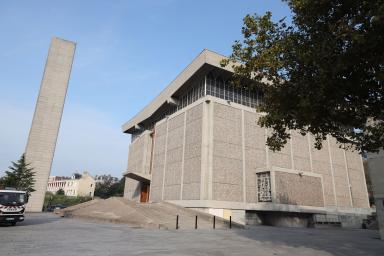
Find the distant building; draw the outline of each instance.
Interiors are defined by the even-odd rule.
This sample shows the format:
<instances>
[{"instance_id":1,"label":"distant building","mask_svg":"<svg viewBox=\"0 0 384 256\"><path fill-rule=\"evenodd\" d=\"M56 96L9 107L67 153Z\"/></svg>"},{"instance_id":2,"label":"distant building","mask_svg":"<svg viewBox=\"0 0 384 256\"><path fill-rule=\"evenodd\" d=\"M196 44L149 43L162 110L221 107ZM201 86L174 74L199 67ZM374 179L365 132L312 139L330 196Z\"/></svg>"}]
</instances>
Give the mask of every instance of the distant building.
<instances>
[{"instance_id":1,"label":"distant building","mask_svg":"<svg viewBox=\"0 0 384 256\"><path fill-rule=\"evenodd\" d=\"M60 189L64 190L65 195L70 196L86 196L93 197L95 189L95 179L87 172L83 172L83 175L75 174L71 176L73 177L51 176L49 177L47 189L48 192L56 193Z\"/></svg>"}]
</instances>

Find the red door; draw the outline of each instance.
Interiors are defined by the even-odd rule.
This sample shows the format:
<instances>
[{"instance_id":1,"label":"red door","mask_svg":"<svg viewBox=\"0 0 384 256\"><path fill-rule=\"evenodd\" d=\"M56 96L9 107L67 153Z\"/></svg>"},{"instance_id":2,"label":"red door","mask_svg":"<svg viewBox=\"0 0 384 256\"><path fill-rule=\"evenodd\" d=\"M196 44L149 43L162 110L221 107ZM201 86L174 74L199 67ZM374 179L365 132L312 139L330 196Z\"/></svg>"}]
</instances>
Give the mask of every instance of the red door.
<instances>
[{"instance_id":1,"label":"red door","mask_svg":"<svg viewBox=\"0 0 384 256\"><path fill-rule=\"evenodd\" d=\"M141 185L140 202L144 203L149 201L149 192L150 188L149 184L143 184Z\"/></svg>"}]
</instances>

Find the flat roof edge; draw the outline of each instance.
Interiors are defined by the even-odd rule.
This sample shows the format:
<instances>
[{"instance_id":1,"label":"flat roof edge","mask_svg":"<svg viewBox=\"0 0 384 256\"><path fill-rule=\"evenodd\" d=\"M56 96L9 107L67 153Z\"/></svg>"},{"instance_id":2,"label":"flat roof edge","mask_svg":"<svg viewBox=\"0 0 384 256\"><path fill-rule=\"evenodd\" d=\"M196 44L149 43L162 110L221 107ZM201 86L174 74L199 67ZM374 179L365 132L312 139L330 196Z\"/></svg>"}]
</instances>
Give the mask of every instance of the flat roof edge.
<instances>
[{"instance_id":1,"label":"flat roof edge","mask_svg":"<svg viewBox=\"0 0 384 256\"><path fill-rule=\"evenodd\" d=\"M147 105L131 119L122 125L122 131L126 132L134 126L138 124L148 118L163 104L190 78L205 64L209 64L213 66L233 72L232 66L222 67L221 68L220 61L228 57L206 49L204 49L181 73L157 96Z\"/></svg>"}]
</instances>

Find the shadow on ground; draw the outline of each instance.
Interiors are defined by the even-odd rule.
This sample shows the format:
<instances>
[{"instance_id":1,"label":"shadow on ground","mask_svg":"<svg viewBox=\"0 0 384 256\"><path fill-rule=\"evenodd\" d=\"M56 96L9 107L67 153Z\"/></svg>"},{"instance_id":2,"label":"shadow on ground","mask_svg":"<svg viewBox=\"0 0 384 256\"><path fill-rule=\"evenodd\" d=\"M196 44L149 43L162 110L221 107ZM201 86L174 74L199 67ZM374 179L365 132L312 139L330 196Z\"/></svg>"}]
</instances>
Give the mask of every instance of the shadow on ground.
<instances>
[{"instance_id":1,"label":"shadow on ground","mask_svg":"<svg viewBox=\"0 0 384 256\"><path fill-rule=\"evenodd\" d=\"M384 241L380 240L378 231L374 230L369 230L326 228L322 229L308 228L286 228L266 226L256 226L244 231L235 231L239 235L269 246L284 246L296 248L308 248L326 252L332 255L352 255L356 256L379 255L384 255Z\"/></svg>"},{"instance_id":2,"label":"shadow on ground","mask_svg":"<svg viewBox=\"0 0 384 256\"><path fill-rule=\"evenodd\" d=\"M40 213L36 214L32 213L27 213L25 216L25 220L21 222L17 222L16 226L25 226L38 225L45 224L53 222L60 220L60 217L52 213L46 213L42 214ZM0 223L0 227L4 228L9 227L13 227L9 224L3 223L1 225Z\"/></svg>"}]
</instances>

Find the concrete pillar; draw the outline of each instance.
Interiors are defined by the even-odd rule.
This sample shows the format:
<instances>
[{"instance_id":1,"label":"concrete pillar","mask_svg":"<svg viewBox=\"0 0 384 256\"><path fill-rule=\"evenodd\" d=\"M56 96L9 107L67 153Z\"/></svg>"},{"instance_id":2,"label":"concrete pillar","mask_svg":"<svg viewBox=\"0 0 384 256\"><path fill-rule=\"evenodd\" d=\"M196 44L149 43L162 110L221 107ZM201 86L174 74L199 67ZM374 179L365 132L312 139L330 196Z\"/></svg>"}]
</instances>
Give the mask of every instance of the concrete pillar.
<instances>
[{"instance_id":1,"label":"concrete pillar","mask_svg":"<svg viewBox=\"0 0 384 256\"><path fill-rule=\"evenodd\" d=\"M384 150L379 153L372 153L368 154L368 171L371 179L377 214L377 217L379 225L381 239L384 240Z\"/></svg>"},{"instance_id":2,"label":"concrete pillar","mask_svg":"<svg viewBox=\"0 0 384 256\"><path fill-rule=\"evenodd\" d=\"M43 203L55 149L59 129L65 100L69 80L75 51L75 43L57 38L53 38L49 50L39 94L36 105L33 119L25 152L26 156L26 161L34 168L35 176L35 184L34 188L36 191L32 193L27 206L27 211L34 212L38 212L42 211Z\"/></svg>"}]
</instances>

